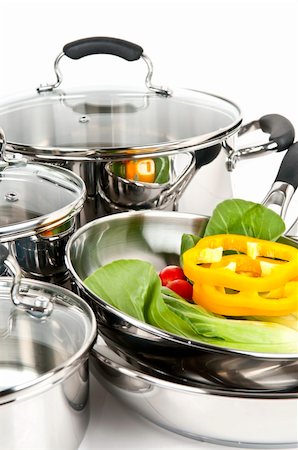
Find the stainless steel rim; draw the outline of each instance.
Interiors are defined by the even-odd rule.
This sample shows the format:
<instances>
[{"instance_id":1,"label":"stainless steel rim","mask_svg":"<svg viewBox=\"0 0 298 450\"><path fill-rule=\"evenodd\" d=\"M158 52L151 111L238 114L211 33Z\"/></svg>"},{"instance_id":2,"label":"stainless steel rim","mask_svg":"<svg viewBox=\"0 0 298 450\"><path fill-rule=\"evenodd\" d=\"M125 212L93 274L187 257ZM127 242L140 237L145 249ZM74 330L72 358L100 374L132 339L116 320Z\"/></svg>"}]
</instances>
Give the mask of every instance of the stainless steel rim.
<instances>
[{"instance_id":1,"label":"stainless steel rim","mask_svg":"<svg viewBox=\"0 0 298 450\"><path fill-rule=\"evenodd\" d=\"M298 392L277 392L259 391L236 389L228 389L221 387L212 387L198 383L194 386L189 382L186 384L182 384L158 377L153 376L140 371L128 365L128 363L121 364L121 362L117 362L110 357L101 353L96 342L90 354L103 365L107 366L124 375L136 379L147 382L151 384L156 385L165 389L177 390L197 394L201 394L230 397L245 398L272 399L277 399L298 398Z\"/></svg>"}]
</instances>

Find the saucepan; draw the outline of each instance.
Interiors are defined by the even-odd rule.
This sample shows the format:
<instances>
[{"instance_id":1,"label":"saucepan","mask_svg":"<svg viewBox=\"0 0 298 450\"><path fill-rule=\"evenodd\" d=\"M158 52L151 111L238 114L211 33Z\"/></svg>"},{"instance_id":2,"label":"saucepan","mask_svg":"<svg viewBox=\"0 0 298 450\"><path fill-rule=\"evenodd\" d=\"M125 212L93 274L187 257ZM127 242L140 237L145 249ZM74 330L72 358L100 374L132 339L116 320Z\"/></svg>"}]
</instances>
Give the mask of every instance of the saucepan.
<instances>
[{"instance_id":1,"label":"saucepan","mask_svg":"<svg viewBox=\"0 0 298 450\"><path fill-rule=\"evenodd\" d=\"M83 180L69 170L55 166L31 163L19 154L7 154L6 149L6 140L4 132L0 129L0 153L2 158L0 162L0 242L7 243L26 276L38 278L49 281L67 278L67 271L64 260L65 246L67 241L77 225L77 218L83 206L86 195L86 190Z\"/></svg>"},{"instance_id":2,"label":"saucepan","mask_svg":"<svg viewBox=\"0 0 298 450\"><path fill-rule=\"evenodd\" d=\"M0 243L0 267L4 263L12 277L0 276L0 448L14 450L24 449L33 450L67 449L77 450L85 434L89 420L89 356L96 337L96 321L93 311L84 301L70 291L53 284L31 279L21 278L21 271L15 259L4 245Z\"/></svg>"},{"instance_id":3,"label":"saucepan","mask_svg":"<svg viewBox=\"0 0 298 450\"><path fill-rule=\"evenodd\" d=\"M269 114L242 126L242 115L238 106L231 101L216 95L189 89L159 87L152 83L153 67L151 60L139 45L120 39L100 36L81 39L65 44L54 63L56 82L40 85L36 91L2 101L0 107L0 124L6 131L9 152L22 154L27 158L36 162L57 164L73 171L84 180L87 190L87 198L80 215L81 224L110 213L114 206L119 209L170 208L172 203L175 210L182 182L187 195L186 187L193 175L192 158L201 161L203 156L198 154L204 149L204 165L208 163L215 147L219 145L219 157L221 164L221 179L228 175L227 168L232 171L238 159L250 157L287 149L294 141L294 129L288 120L278 114ZM147 71L144 87L101 86L92 88L61 89L62 75L60 63L67 58L74 61L93 54L110 54L131 62L143 61ZM179 160L181 176L173 176L170 183L163 183L159 186L150 186L126 181L122 178L112 179L109 162L161 157L165 156ZM256 128L263 131L261 142L241 146L241 137ZM198 155L184 161L179 155L184 152ZM158 201L158 193L161 189L162 195ZM208 182L212 183L213 177Z\"/></svg>"},{"instance_id":4,"label":"saucepan","mask_svg":"<svg viewBox=\"0 0 298 450\"><path fill-rule=\"evenodd\" d=\"M99 332L111 348L127 356L130 362L141 361L162 372L175 375L180 379L209 382L231 387L254 390L279 390L296 389L298 385L298 348L296 354L282 354L240 351L208 344L178 336L154 327L137 320L113 307L96 295L84 284L84 280L99 267L118 259L138 258L151 262L158 271L170 264L179 264L181 236L185 233L202 236L209 217L184 213L160 211L140 211L117 214L92 221L76 231L69 241L66 248L66 263L81 295L89 302L96 314ZM297 162L297 143L290 148L267 197L266 202L269 207L269 197L275 205L280 203L282 214L286 213L284 207L293 195L298 184L297 173L291 169ZM298 246L293 239L282 237L282 241L291 246Z\"/></svg>"}]
</instances>

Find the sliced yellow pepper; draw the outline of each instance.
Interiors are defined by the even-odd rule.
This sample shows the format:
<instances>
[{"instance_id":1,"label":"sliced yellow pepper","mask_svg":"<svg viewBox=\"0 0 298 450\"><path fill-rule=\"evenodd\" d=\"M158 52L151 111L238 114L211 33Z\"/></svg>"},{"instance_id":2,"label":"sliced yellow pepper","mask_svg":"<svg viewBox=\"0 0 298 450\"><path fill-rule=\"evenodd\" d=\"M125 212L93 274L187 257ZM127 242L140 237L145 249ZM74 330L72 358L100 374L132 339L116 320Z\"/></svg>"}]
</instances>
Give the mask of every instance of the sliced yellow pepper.
<instances>
[{"instance_id":1,"label":"sliced yellow pepper","mask_svg":"<svg viewBox=\"0 0 298 450\"><path fill-rule=\"evenodd\" d=\"M298 311L298 281L291 281L286 283L283 289L282 296L278 298L268 298L268 295L249 290L232 293L228 293L223 289L218 286L195 283L193 287L193 301L214 313L229 316L283 316Z\"/></svg>"},{"instance_id":2,"label":"sliced yellow pepper","mask_svg":"<svg viewBox=\"0 0 298 450\"><path fill-rule=\"evenodd\" d=\"M261 292L268 291L281 286L298 276L298 249L284 244L258 239L240 235L225 234L221 235L209 236L201 239L194 247L186 251L183 255L183 269L186 277L195 283L219 286L240 291L248 290L249 291ZM261 257L280 260L284 264L280 264L268 274L261 276L251 277L250 274L234 272L221 266L219 267L205 266L209 263L213 262L201 256L207 254L206 249L217 249L222 247L223 251L232 250L238 252L247 256L247 251L251 248L251 244L255 244L254 257L256 259ZM252 264L253 258L250 258ZM246 270L243 272L250 272Z\"/></svg>"}]
</instances>

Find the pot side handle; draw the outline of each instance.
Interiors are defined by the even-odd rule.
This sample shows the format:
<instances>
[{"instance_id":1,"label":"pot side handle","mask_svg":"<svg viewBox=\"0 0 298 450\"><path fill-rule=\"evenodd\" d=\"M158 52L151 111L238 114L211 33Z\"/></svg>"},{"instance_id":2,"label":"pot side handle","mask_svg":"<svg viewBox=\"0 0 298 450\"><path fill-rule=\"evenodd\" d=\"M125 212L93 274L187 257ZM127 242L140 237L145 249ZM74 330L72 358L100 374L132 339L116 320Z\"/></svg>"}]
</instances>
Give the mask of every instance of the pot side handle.
<instances>
[{"instance_id":1,"label":"pot side handle","mask_svg":"<svg viewBox=\"0 0 298 450\"><path fill-rule=\"evenodd\" d=\"M280 115L276 114L267 114L269 115L262 116L259 120L260 127L263 132L270 134L269 140L276 143L277 145L276 151L279 152L289 148L289 146L293 143L295 136L295 131L293 126L291 122L286 118Z\"/></svg>"},{"instance_id":2,"label":"pot side handle","mask_svg":"<svg viewBox=\"0 0 298 450\"><path fill-rule=\"evenodd\" d=\"M293 143L295 136L295 131L291 122L286 118L278 114L270 114L262 116L259 120L253 121L241 127L238 133L238 138L252 131L259 129L269 134L269 139L266 143L235 149L231 147L226 143L224 145L228 155L226 165L228 170L231 171L234 169L237 162L240 158L252 158L268 152L275 151L279 152L288 149Z\"/></svg>"}]
</instances>

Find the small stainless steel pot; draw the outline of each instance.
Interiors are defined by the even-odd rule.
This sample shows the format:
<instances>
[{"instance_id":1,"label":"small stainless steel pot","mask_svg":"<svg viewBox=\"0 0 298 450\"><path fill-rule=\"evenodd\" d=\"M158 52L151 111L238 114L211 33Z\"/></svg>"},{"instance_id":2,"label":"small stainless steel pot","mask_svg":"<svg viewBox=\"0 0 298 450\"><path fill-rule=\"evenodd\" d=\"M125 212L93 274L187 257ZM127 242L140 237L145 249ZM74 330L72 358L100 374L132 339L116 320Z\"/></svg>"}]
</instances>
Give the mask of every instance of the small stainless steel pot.
<instances>
[{"instance_id":1,"label":"small stainless steel pot","mask_svg":"<svg viewBox=\"0 0 298 450\"><path fill-rule=\"evenodd\" d=\"M12 252L16 257L23 271L29 276L52 280L63 279L67 273L64 259L66 243L76 227L76 219L83 206L86 194L84 182L72 172L62 168L39 164L29 164L20 154L8 155L6 151L6 143L3 131L0 132L2 160L0 162L0 242L9 243Z\"/></svg>"},{"instance_id":2,"label":"small stainless steel pot","mask_svg":"<svg viewBox=\"0 0 298 450\"><path fill-rule=\"evenodd\" d=\"M215 444L221 444L228 447L269 448L297 448L298 391L291 389L285 393L252 392L215 387L202 383L193 385L173 380L169 377L152 375L149 371L139 370L115 353L99 338L92 351L91 362L91 369L98 380L110 392L127 406L155 424L175 433L197 440Z\"/></svg>"},{"instance_id":3,"label":"small stainless steel pot","mask_svg":"<svg viewBox=\"0 0 298 450\"><path fill-rule=\"evenodd\" d=\"M147 363L151 366L185 379L196 381L206 380L237 388L277 390L293 389L298 387L298 342L296 354L271 354L233 350L190 340L161 330L137 320L113 307L94 294L84 283L84 279L100 267L114 260L132 258L142 259L150 262L155 266L157 271L170 264L179 264L181 236L186 233L202 236L209 217L181 213L158 211L143 211L117 214L93 221L81 228L71 237L66 249L66 263L82 295L92 306L96 314L99 328L106 341L113 348L118 348L126 354ZM270 202L281 208L281 215L284 215L290 198L294 193L298 183L297 177L292 168L297 162L298 153L296 144L289 149L265 201L268 206ZM289 245L298 246L293 239L280 238Z\"/></svg>"},{"instance_id":4,"label":"small stainless steel pot","mask_svg":"<svg viewBox=\"0 0 298 450\"><path fill-rule=\"evenodd\" d=\"M21 272L14 258L8 254L7 248L0 244L0 266L4 262L14 277L0 277L0 448L14 450L58 450L62 449L76 450L84 436L89 420L89 353L96 336L96 321L92 310L86 303L73 293L57 286L35 280L21 279Z\"/></svg>"},{"instance_id":5,"label":"small stainless steel pot","mask_svg":"<svg viewBox=\"0 0 298 450\"><path fill-rule=\"evenodd\" d=\"M78 174L85 182L87 189L87 200L80 215L81 224L110 213L112 209L140 209L139 201L131 201L130 192L149 192L151 187L119 181L108 185L111 190L104 190L101 178L109 161L132 159L165 155L171 157L182 152L199 153L205 149L205 164L210 160L208 149L212 155L214 146L220 145L222 160L221 179L228 175L224 162L229 170L233 169L237 159L287 149L294 139L294 129L287 119L277 114L270 114L243 126L240 108L232 102L218 96L189 89L170 89L152 85L153 67L151 61L139 45L119 39L104 37L91 37L66 44L53 64L57 79L53 84L39 86L36 93L9 99L0 105L0 124L7 131L8 151L20 153L36 162L60 164ZM130 61L144 60L148 70L145 82L147 88L111 87L89 89L61 90L62 75L60 68L61 59L66 56L71 59L76 60L92 54L111 54ZM176 208L179 197L179 176L174 190L171 186L162 186L164 203L143 203L141 208ZM264 136L264 142L252 145L246 143L241 149L235 139L257 128L270 136ZM129 195L119 205L117 189L120 183ZM227 178L227 197L231 194L229 178ZM156 186L152 186L152 193L156 191ZM208 182L214 183L211 175Z\"/></svg>"}]
</instances>

